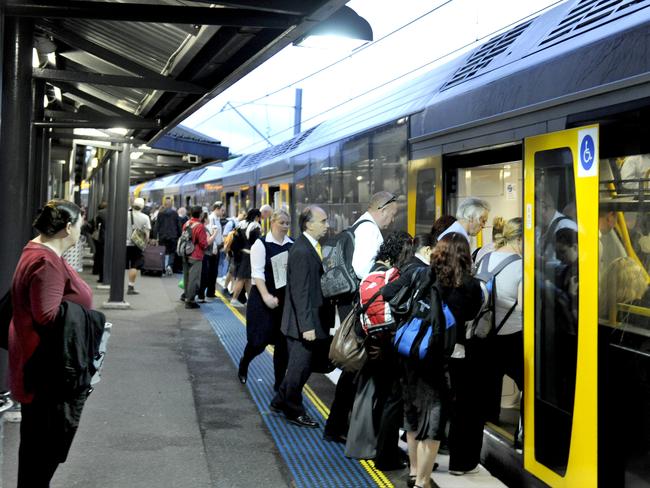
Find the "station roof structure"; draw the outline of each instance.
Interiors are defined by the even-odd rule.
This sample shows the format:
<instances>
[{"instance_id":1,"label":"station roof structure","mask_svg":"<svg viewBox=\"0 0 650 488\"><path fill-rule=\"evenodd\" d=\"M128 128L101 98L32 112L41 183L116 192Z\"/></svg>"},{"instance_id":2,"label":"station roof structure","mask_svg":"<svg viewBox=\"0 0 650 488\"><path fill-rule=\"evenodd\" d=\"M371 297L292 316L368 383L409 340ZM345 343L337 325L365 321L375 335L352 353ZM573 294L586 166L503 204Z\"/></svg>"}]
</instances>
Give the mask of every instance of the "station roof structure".
<instances>
[{"instance_id":1,"label":"station roof structure","mask_svg":"<svg viewBox=\"0 0 650 488\"><path fill-rule=\"evenodd\" d=\"M196 154L212 160L228 159L228 150L219 143L177 128L181 121L346 4L347 0L232 0L223 1L147 0L86 0L7 0L3 15L33 18L38 59L33 70L33 78L46 81L46 93L51 102L45 110L42 126L49 127L64 140L72 139L74 128L90 128L104 130L117 127L127 129L127 138L135 143L145 143L150 147ZM121 142L115 135L106 134L106 142ZM160 176L161 170L156 167L154 176ZM158 165L154 157L152 167Z\"/></svg>"}]
</instances>

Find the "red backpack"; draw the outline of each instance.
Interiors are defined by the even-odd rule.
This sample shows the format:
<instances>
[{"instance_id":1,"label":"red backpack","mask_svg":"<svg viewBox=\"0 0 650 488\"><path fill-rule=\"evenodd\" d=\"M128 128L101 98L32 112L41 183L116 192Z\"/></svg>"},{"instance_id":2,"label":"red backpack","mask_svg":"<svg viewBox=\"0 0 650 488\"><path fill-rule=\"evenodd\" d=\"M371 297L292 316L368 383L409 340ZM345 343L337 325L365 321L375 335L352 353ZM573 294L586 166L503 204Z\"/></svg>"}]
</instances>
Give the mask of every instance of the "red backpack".
<instances>
[{"instance_id":1,"label":"red backpack","mask_svg":"<svg viewBox=\"0 0 650 488\"><path fill-rule=\"evenodd\" d=\"M366 311L360 317L362 327L366 335L370 335L387 330L395 323L388 303L384 301L381 291L384 285L398 278L400 273L396 268L392 268L386 271L377 271L371 273L363 279L359 286L360 302L361 307L367 307Z\"/></svg>"}]
</instances>

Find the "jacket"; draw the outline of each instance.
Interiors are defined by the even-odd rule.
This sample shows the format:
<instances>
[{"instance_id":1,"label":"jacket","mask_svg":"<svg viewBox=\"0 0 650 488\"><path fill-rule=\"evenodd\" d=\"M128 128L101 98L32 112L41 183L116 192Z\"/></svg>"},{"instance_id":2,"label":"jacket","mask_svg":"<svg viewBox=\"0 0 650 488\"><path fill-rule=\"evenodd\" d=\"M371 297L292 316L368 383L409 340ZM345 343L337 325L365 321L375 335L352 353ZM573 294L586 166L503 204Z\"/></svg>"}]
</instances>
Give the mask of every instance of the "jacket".
<instances>
[{"instance_id":1,"label":"jacket","mask_svg":"<svg viewBox=\"0 0 650 488\"><path fill-rule=\"evenodd\" d=\"M321 277L323 273L322 261L317 252L305 236L301 235L296 240L289 253L287 269L287 287L283 312L281 330L286 336L296 339L301 339L304 332L314 330L316 334L316 339L327 339L329 335L329 330L334 324L334 309L330 302L323 297L320 284Z\"/></svg>"},{"instance_id":2,"label":"jacket","mask_svg":"<svg viewBox=\"0 0 650 488\"><path fill-rule=\"evenodd\" d=\"M78 426L85 401L92 390L90 381L96 370L93 361L98 354L106 320L104 314L98 311L86 309L82 306L65 300L60 306L54 327L40 328L41 340L35 352L27 362L24 369L25 389L34 393L39 402L47 404L50 411L49 420L53 434L55 454L59 462L65 461Z\"/></svg>"},{"instance_id":3,"label":"jacket","mask_svg":"<svg viewBox=\"0 0 650 488\"><path fill-rule=\"evenodd\" d=\"M181 222L180 224L178 213L171 208L166 208L159 211L154 226L154 234L158 239L165 240L173 240L178 238L180 234Z\"/></svg>"}]
</instances>

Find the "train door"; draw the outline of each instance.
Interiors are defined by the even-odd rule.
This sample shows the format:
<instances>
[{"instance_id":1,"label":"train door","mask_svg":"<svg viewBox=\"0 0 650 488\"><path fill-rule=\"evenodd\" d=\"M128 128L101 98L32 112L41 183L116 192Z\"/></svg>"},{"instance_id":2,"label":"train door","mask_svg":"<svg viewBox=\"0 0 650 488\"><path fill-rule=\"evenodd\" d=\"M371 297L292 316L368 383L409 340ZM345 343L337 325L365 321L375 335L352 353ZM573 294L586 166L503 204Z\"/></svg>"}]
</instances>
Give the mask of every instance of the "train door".
<instances>
[{"instance_id":1,"label":"train door","mask_svg":"<svg viewBox=\"0 0 650 488\"><path fill-rule=\"evenodd\" d=\"M522 147L519 142L508 146L483 148L479 151L451 154L444 157L444 187L445 215L455 215L460 202L469 197L481 198L490 205L489 217L484 228L475 236L470 236L471 248L474 252L483 247L483 253L493 249L493 237L499 234L508 220L522 216L523 200L523 178ZM490 386L486 388L486 397L484 401L486 427L497 434L511 447L518 443L516 438L519 432L521 392L516 383L521 384L520 372L523 366L519 362L514 370L510 370L500 378L490 376ZM517 318L509 321L509 325L517 329Z\"/></svg>"},{"instance_id":2,"label":"train door","mask_svg":"<svg viewBox=\"0 0 650 488\"><path fill-rule=\"evenodd\" d=\"M409 161L408 170L408 232L413 236L422 233L429 233L433 222L442 215L442 168L441 155L427 158Z\"/></svg>"},{"instance_id":3,"label":"train door","mask_svg":"<svg viewBox=\"0 0 650 488\"><path fill-rule=\"evenodd\" d=\"M524 418L524 468L552 487L597 487L598 429L597 361L599 232L598 227L598 162L599 140L598 126L588 126L525 139L524 180L524 336L525 373Z\"/></svg>"}]
</instances>

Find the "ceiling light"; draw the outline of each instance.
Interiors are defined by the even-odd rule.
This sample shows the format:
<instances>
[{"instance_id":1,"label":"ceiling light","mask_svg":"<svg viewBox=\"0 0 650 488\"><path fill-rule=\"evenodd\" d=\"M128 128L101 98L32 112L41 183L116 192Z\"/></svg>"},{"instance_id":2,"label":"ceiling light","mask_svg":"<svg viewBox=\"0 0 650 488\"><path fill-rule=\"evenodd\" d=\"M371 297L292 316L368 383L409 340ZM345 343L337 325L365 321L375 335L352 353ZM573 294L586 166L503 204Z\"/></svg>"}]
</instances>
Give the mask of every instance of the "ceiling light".
<instances>
[{"instance_id":1,"label":"ceiling light","mask_svg":"<svg viewBox=\"0 0 650 488\"><path fill-rule=\"evenodd\" d=\"M128 133L128 129L122 128L109 128L108 131L115 134L120 134L118 135L124 136Z\"/></svg>"},{"instance_id":2,"label":"ceiling light","mask_svg":"<svg viewBox=\"0 0 650 488\"><path fill-rule=\"evenodd\" d=\"M33 68L39 68L40 64L38 52L37 52L36 48L33 48L32 63Z\"/></svg>"},{"instance_id":3,"label":"ceiling light","mask_svg":"<svg viewBox=\"0 0 650 488\"><path fill-rule=\"evenodd\" d=\"M56 67L56 54L53 52L51 52L47 54L47 57L48 63Z\"/></svg>"},{"instance_id":4,"label":"ceiling light","mask_svg":"<svg viewBox=\"0 0 650 488\"><path fill-rule=\"evenodd\" d=\"M319 23L300 38L293 42L294 45L304 47L320 47L330 49L338 48L357 49L363 45L373 40L373 33L370 24L362 17L349 7L343 6L327 19Z\"/></svg>"},{"instance_id":5,"label":"ceiling light","mask_svg":"<svg viewBox=\"0 0 650 488\"><path fill-rule=\"evenodd\" d=\"M136 160L140 158L143 154L143 152L139 151L133 151L135 152L131 152L130 155L131 160Z\"/></svg>"}]
</instances>

